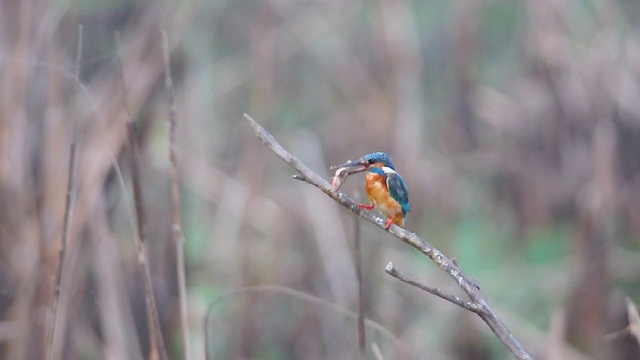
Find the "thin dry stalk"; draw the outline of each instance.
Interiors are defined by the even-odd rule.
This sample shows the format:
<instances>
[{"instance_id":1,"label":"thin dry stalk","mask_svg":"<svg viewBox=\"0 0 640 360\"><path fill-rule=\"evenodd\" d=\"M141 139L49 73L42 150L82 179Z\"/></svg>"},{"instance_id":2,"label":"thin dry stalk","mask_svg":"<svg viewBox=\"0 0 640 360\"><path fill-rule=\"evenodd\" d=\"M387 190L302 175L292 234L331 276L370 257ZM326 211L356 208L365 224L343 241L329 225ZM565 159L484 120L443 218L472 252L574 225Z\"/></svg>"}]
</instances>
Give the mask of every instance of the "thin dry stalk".
<instances>
[{"instance_id":1,"label":"thin dry stalk","mask_svg":"<svg viewBox=\"0 0 640 360\"><path fill-rule=\"evenodd\" d=\"M366 360L366 339L364 321L365 321L364 310L364 298L362 272L362 254L361 247L360 226L358 217L354 215L354 253L356 270L356 274L358 286L358 322L357 320L358 335L359 355L361 360Z\"/></svg>"},{"instance_id":2,"label":"thin dry stalk","mask_svg":"<svg viewBox=\"0 0 640 360\"><path fill-rule=\"evenodd\" d=\"M181 324L182 335L184 346L184 354L186 360L191 359L191 352L189 340L188 315L188 302L186 282L186 275L184 253L184 236L182 231L180 186L179 181L176 134L177 130L177 116L175 94L170 68L169 42L166 28L162 32L162 43L165 73L165 83L169 97L169 153L171 165L171 192L173 219L172 230L172 236L176 249L176 269L178 282Z\"/></svg>"},{"instance_id":3,"label":"thin dry stalk","mask_svg":"<svg viewBox=\"0 0 640 360\"><path fill-rule=\"evenodd\" d=\"M136 134L136 127L129 107L127 103L127 94L123 62L119 37L118 33L115 34L118 53L121 79L123 90L123 102L127 117L127 130L129 142L129 149L131 160L131 171L134 201L137 223L137 236L134 238L138 255L138 263L142 274L145 291L146 308L150 332L149 336L151 353L150 358L155 358L158 356L163 360L168 358L161 330L159 318L153 290L150 272L146 252L146 215L143 197L140 170L140 156L139 147Z\"/></svg>"},{"instance_id":4,"label":"thin dry stalk","mask_svg":"<svg viewBox=\"0 0 640 360\"><path fill-rule=\"evenodd\" d=\"M63 268L66 252L66 247L69 242L71 232L70 231L76 194L75 194L76 154L79 114L78 105L81 60L82 56L83 26L79 24L78 29L78 41L76 57L75 82L74 86L75 118L71 143L70 148L70 156L68 172L68 182L62 235L59 252L59 260L54 291L51 308L52 312L52 319L47 340L47 359L51 360L55 358L55 335L58 319L58 312L61 286L62 282Z\"/></svg>"},{"instance_id":5,"label":"thin dry stalk","mask_svg":"<svg viewBox=\"0 0 640 360\"><path fill-rule=\"evenodd\" d=\"M468 278L462 271L459 266L428 242L414 234L398 226L392 225L387 232L415 248L425 255L456 281L456 282L468 296L478 309L476 313L489 327L498 338L511 352L518 359L529 359L533 358L520 342L491 309L480 292L475 281ZM253 128L257 136L267 148L273 152L299 173L293 177L316 187L332 199L355 214L383 229L385 228L385 220L367 211L363 211L356 202L344 194L333 191L331 184L314 172L297 158L282 147L273 136L248 115L243 115Z\"/></svg>"}]
</instances>

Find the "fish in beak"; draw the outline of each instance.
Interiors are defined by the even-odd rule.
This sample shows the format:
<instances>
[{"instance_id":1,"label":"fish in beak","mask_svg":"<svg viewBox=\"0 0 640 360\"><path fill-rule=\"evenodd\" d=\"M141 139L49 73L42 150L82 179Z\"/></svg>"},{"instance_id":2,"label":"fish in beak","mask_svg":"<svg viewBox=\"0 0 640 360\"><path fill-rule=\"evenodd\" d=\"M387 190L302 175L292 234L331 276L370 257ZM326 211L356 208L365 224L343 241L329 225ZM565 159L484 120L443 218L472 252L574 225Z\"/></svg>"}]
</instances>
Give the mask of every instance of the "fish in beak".
<instances>
[{"instance_id":1,"label":"fish in beak","mask_svg":"<svg viewBox=\"0 0 640 360\"><path fill-rule=\"evenodd\" d=\"M341 186L348 176L354 174L367 170L369 166L368 162L362 159L354 161L349 161L341 165L335 166L331 166L329 170L335 171L334 176L332 179L332 187L333 191L337 191Z\"/></svg>"},{"instance_id":2,"label":"fish in beak","mask_svg":"<svg viewBox=\"0 0 640 360\"><path fill-rule=\"evenodd\" d=\"M341 165L335 166L330 167L330 170L338 170L343 168L347 171L349 175L355 174L367 170L370 165L365 159L359 159L354 161L350 160Z\"/></svg>"}]
</instances>

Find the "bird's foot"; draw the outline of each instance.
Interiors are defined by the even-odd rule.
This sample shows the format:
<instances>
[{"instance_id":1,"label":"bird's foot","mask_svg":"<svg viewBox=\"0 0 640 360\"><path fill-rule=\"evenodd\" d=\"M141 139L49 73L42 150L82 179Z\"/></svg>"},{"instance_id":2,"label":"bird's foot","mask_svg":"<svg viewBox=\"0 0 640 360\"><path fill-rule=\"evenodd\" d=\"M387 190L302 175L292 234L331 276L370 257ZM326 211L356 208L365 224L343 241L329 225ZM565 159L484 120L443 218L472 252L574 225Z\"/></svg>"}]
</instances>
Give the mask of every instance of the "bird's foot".
<instances>
[{"instance_id":1,"label":"bird's foot","mask_svg":"<svg viewBox=\"0 0 640 360\"><path fill-rule=\"evenodd\" d=\"M358 206L358 208L362 208L368 210L372 210L374 209L374 205L373 204L367 205L360 203L356 206Z\"/></svg>"},{"instance_id":2,"label":"bird's foot","mask_svg":"<svg viewBox=\"0 0 640 360\"><path fill-rule=\"evenodd\" d=\"M388 230L393 222L394 222L395 218L395 215L391 217L386 221L385 225L385 229Z\"/></svg>"}]
</instances>

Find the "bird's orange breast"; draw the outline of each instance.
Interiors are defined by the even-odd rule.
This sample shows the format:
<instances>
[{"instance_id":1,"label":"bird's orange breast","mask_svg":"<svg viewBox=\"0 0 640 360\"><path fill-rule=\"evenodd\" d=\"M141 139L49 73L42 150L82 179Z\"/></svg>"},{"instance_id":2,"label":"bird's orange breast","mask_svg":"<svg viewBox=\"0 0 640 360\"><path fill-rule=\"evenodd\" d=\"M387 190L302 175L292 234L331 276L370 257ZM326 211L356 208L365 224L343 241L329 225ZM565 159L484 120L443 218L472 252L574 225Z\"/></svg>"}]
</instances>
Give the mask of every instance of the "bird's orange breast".
<instances>
[{"instance_id":1,"label":"bird's orange breast","mask_svg":"<svg viewBox=\"0 0 640 360\"><path fill-rule=\"evenodd\" d=\"M382 175L370 172L367 172L365 179L365 188L369 201L379 209L385 216L389 217L396 216L394 223L401 226L404 224L402 208L400 204L396 200L391 197L386 185L386 181Z\"/></svg>"}]
</instances>

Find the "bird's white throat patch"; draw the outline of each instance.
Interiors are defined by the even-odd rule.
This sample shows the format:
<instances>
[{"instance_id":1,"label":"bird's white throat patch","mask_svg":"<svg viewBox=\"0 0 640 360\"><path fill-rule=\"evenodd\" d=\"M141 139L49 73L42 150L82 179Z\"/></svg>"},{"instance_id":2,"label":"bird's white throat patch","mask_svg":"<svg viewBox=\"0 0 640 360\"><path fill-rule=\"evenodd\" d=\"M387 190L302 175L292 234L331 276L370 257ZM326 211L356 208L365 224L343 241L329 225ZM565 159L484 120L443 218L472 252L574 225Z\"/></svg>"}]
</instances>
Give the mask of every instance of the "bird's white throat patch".
<instances>
[{"instance_id":1,"label":"bird's white throat patch","mask_svg":"<svg viewBox=\"0 0 640 360\"><path fill-rule=\"evenodd\" d=\"M382 167L383 172L386 174L396 174L396 171L394 169L387 167Z\"/></svg>"}]
</instances>

